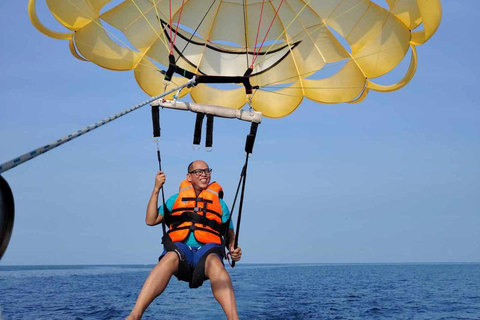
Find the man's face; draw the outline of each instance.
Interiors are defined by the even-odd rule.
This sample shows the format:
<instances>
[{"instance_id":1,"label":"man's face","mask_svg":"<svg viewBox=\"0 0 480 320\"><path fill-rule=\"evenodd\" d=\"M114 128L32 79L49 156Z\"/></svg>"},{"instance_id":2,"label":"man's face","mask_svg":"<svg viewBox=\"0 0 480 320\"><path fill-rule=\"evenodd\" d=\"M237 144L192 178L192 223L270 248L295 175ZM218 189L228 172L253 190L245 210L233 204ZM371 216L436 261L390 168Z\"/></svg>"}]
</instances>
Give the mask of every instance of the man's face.
<instances>
[{"instance_id":1,"label":"man's face","mask_svg":"<svg viewBox=\"0 0 480 320\"><path fill-rule=\"evenodd\" d=\"M203 161L195 161L192 165L191 171L187 174L187 181L191 182L196 192L199 193L207 188L210 182L211 176L207 169L209 169L208 164Z\"/></svg>"}]
</instances>

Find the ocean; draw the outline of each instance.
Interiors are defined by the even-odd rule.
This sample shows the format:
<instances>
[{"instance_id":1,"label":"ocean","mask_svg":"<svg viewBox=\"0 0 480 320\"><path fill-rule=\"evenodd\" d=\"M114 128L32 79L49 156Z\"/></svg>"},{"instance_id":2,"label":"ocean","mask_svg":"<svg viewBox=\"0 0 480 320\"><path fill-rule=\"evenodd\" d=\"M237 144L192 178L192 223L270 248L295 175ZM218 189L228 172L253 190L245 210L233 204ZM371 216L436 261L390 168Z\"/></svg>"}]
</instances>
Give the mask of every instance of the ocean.
<instances>
[{"instance_id":1,"label":"ocean","mask_svg":"<svg viewBox=\"0 0 480 320\"><path fill-rule=\"evenodd\" d=\"M233 269L228 267L235 289L240 319L449 319L480 319L480 264L260 264L239 264ZM129 313L134 304L139 290L153 265L86 265L82 266L0 266L0 320L73 319L124 319ZM198 289L189 289L188 284L172 278L163 295L156 299L146 312L143 319L225 319L223 312L211 293L209 281Z\"/></svg>"}]
</instances>

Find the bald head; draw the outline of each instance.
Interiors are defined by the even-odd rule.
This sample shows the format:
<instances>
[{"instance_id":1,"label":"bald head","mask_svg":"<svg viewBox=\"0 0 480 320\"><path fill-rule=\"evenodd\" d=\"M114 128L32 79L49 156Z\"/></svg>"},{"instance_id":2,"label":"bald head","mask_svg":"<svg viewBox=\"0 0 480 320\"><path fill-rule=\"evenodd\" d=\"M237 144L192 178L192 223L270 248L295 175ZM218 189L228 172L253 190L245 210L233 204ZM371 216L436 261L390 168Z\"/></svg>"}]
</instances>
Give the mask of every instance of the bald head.
<instances>
[{"instance_id":1,"label":"bald head","mask_svg":"<svg viewBox=\"0 0 480 320\"><path fill-rule=\"evenodd\" d=\"M208 168L209 167L207 163L205 161L199 160L195 160L189 164L187 173L189 173L195 169L196 167L201 166L204 168Z\"/></svg>"}]
</instances>

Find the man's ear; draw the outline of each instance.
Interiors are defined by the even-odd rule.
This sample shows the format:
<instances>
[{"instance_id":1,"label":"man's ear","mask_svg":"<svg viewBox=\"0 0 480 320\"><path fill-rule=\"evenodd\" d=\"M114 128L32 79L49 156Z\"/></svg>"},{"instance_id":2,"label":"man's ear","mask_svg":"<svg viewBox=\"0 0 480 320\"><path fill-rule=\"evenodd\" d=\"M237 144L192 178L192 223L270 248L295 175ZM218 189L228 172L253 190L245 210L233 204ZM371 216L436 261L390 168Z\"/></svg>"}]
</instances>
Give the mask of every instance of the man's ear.
<instances>
[{"instance_id":1,"label":"man's ear","mask_svg":"<svg viewBox=\"0 0 480 320\"><path fill-rule=\"evenodd\" d=\"M187 173L186 178L188 182L191 182L191 174Z\"/></svg>"}]
</instances>

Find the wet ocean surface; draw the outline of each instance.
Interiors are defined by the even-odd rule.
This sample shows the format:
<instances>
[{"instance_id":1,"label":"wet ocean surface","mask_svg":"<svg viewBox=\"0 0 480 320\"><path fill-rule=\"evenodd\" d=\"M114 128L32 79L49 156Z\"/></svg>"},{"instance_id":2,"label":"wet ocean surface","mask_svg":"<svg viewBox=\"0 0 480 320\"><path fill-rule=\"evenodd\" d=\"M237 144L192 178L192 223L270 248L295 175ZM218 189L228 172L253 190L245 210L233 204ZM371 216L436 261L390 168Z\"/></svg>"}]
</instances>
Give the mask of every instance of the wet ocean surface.
<instances>
[{"instance_id":1,"label":"wet ocean surface","mask_svg":"<svg viewBox=\"0 0 480 320\"><path fill-rule=\"evenodd\" d=\"M449 319L480 319L480 264L334 264L252 265L239 263L234 269L228 268L235 287L240 319ZM0 266L0 320L27 319L122 319L128 315L135 302L138 293L152 266L138 265L120 265L116 266ZM173 278L163 295L155 300L145 314L143 319L225 319L223 312L211 293L209 281L198 289L189 289L187 284Z\"/></svg>"}]
</instances>

